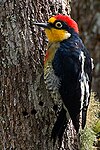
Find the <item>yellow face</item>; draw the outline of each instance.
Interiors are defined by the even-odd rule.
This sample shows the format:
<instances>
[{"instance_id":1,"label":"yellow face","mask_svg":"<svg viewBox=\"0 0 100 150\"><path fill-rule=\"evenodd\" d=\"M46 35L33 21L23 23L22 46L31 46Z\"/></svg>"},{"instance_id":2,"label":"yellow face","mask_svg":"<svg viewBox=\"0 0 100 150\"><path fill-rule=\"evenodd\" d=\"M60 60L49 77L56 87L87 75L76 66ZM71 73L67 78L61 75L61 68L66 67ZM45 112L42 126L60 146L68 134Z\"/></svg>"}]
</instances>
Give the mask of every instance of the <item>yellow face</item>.
<instances>
[{"instance_id":1,"label":"yellow face","mask_svg":"<svg viewBox=\"0 0 100 150\"><path fill-rule=\"evenodd\" d=\"M65 40L63 39L67 39L72 35L66 31L67 30L53 28L49 29L46 28L45 31L47 37L50 43L51 42L59 42ZM48 23L52 23L53 24L56 20L56 18L52 17L48 20Z\"/></svg>"}]
</instances>

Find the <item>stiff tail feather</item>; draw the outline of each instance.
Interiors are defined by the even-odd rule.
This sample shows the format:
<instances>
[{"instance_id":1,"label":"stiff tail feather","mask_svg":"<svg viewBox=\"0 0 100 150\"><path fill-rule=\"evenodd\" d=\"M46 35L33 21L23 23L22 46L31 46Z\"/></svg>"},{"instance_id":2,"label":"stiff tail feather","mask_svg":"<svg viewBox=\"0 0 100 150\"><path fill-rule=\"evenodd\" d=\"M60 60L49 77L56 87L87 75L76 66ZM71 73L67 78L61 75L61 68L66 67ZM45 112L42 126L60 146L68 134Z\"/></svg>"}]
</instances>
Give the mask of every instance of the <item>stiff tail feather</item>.
<instances>
[{"instance_id":1,"label":"stiff tail feather","mask_svg":"<svg viewBox=\"0 0 100 150\"><path fill-rule=\"evenodd\" d=\"M61 147L62 139L62 137L65 130L67 126L68 121L66 115L66 110L63 108L62 108L58 116L53 128L52 131L51 135L51 139L53 139L53 144L54 146L57 138L58 136L59 143Z\"/></svg>"}]
</instances>

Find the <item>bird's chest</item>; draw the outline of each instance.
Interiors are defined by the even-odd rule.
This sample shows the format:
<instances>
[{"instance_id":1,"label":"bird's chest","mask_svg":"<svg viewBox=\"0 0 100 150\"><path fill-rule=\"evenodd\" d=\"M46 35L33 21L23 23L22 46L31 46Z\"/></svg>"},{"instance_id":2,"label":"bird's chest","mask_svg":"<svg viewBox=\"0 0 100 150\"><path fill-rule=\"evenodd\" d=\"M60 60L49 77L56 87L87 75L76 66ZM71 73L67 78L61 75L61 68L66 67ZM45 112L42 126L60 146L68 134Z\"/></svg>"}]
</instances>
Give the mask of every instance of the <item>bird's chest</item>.
<instances>
[{"instance_id":1,"label":"bird's chest","mask_svg":"<svg viewBox=\"0 0 100 150\"><path fill-rule=\"evenodd\" d=\"M55 73L55 71L53 67L53 62L55 55L56 52L59 46L59 43L54 43L50 45L47 52L45 59L44 66L44 79L46 86L46 88L50 91L52 92L50 93L57 93L59 89L60 83L60 81L58 77Z\"/></svg>"}]
</instances>

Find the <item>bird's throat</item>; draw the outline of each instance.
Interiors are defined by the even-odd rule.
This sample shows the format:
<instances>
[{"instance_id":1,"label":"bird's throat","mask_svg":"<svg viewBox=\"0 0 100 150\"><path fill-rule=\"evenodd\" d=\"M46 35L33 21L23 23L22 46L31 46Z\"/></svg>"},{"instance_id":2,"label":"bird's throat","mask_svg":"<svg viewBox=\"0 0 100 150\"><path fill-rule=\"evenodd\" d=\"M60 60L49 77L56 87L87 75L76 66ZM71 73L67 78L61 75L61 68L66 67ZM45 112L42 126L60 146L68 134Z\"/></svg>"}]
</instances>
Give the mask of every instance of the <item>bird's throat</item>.
<instances>
[{"instance_id":1,"label":"bird's throat","mask_svg":"<svg viewBox=\"0 0 100 150\"><path fill-rule=\"evenodd\" d=\"M49 43L48 46L45 57L44 62L44 67L45 67L49 64L47 63L51 63L53 59L56 52L60 45L60 42L52 42L54 43Z\"/></svg>"},{"instance_id":2,"label":"bird's throat","mask_svg":"<svg viewBox=\"0 0 100 150\"><path fill-rule=\"evenodd\" d=\"M60 42L64 40L69 38L71 35L68 31L64 30L60 30L53 28L51 29L45 29L45 32L48 39L48 41L53 43L54 42Z\"/></svg>"}]
</instances>

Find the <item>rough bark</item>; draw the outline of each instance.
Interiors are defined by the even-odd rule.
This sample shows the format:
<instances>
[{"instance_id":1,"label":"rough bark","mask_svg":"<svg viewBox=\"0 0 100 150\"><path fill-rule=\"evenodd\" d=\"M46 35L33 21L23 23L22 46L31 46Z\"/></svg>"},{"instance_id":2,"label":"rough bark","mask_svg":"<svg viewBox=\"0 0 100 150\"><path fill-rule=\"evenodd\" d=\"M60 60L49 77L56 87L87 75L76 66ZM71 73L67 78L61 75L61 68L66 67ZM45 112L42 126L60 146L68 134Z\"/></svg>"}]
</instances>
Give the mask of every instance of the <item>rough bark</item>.
<instances>
[{"instance_id":1,"label":"rough bark","mask_svg":"<svg viewBox=\"0 0 100 150\"><path fill-rule=\"evenodd\" d=\"M53 149L53 144L50 138L52 128L54 123L56 119L55 112L55 108L50 96L48 92L45 87L43 76L43 60L45 53L47 42L45 35L42 29L39 29L32 26L32 21L46 21L50 16L59 12L62 13L70 13L70 6L69 4L70 0L63 1L61 0L45 0L1 0L0 3L1 7L0 8L0 23L1 27L0 34L0 40L1 40L0 44L1 53L0 51L1 59L1 89L0 112L0 125L1 133L0 137L1 145L1 149L6 150L27 150L25 149L32 150L58 150L58 143ZM71 142L71 137L69 137L69 134L73 134L73 137L75 137L75 131L70 129L68 132L68 137L65 131L63 149L77 149L77 142L74 143L74 138ZM71 128L70 124L68 128Z\"/></svg>"}]
</instances>

